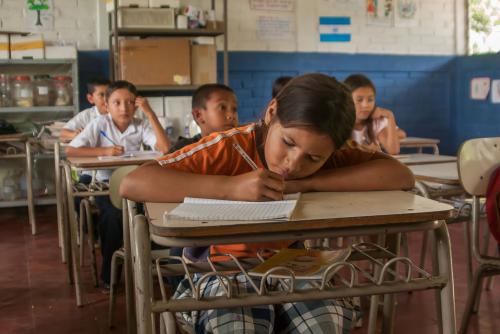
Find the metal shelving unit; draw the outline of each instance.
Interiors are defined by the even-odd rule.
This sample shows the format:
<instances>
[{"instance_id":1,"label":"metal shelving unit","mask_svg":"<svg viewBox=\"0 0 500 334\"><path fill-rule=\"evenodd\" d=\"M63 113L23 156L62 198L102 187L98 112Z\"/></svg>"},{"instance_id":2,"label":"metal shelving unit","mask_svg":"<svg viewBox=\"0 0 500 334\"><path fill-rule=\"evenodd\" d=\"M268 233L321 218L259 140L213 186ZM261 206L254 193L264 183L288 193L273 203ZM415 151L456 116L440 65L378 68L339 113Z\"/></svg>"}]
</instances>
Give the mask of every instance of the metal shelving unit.
<instances>
[{"instance_id":1,"label":"metal shelving unit","mask_svg":"<svg viewBox=\"0 0 500 334\"><path fill-rule=\"evenodd\" d=\"M223 62L224 84L228 85L228 57L227 14L227 0L222 0L223 4L223 20L221 28L217 23L215 29L196 29L146 28L142 29L132 28L119 28L117 25L118 19L117 17L118 1L114 0L114 9L109 14L109 34L110 56L110 75L113 80L119 80L119 68L120 61L119 48L119 37L130 37L134 36L143 38L152 36L161 37L184 37L213 36L211 37L223 36L224 40L223 55ZM181 86L168 86L138 87L139 91L156 92L162 92L170 95L182 92L193 92L198 86L189 85ZM215 11L215 0L211 0L211 9ZM168 61L168 55L164 58Z\"/></svg>"},{"instance_id":2,"label":"metal shelving unit","mask_svg":"<svg viewBox=\"0 0 500 334\"><path fill-rule=\"evenodd\" d=\"M56 75L66 75L71 76L73 89L73 106L44 106L22 107L4 107L0 108L0 118L13 122L20 121L28 121L46 123L52 120L57 120L68 119L74 116L79 110L78 64L76 59L28 59L24 60L12 59L0 60L0 73L11 75L25 75L46 74L53 76ZM0 141L5 143L20 141L26 143L25 152L17 152L13 154L0 155L0 165L4 161L15 159L22 160L26 160L27 198L23 198L11 201L4 201L0 200L0 208L26 206L28 206L29 218L33 234L36 234L36 226L34 214L34 205L46 205L56 203L55 196L46 196L34 197L32 186L33 164L32 162L34 157L42 159L53 157L53 152L33 152L34 145L37 140L28 136L24 141L14 137L12 138L0 138Z\"/></svg>"}]
</instances>

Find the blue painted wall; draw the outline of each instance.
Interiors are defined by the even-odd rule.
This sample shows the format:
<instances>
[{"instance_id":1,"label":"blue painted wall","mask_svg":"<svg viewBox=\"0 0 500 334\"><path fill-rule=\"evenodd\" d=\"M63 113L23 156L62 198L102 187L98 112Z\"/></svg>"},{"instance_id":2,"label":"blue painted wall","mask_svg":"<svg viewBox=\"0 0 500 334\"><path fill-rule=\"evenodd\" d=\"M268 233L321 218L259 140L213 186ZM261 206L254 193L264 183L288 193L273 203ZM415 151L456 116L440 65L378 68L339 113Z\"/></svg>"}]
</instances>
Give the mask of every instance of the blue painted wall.
<instances>
[{"instance_id":1,"label":"blue painted wall","mask_svg":"<svg viewBox=\"0 0 500 334\"><path fill-rule=\"evenodd\" d=\"M469 99L469 82L472 77L487 76L500 79L500 55L465 57L441 56L402 56L317 53L240 52L231 52L229 56L229 80L238 97L240 106L239 112L241 121L246 122L258 119L270 99L272 83L276 77L284 75L296 75L309 72L320 72L335 76L341 80L353 73L364 73L373 80L377 88L377 104L390 109L395 113L398 124L412 136L439 138L441 142L440 148L443 154L454 154L463 140L474 137L500 135L500 104L494 105L489 101L474 101ZM85 98L85 82L90 78L97 75L108 76L108 51L84 51L79 53L80 91L82 108L88 105ZM222 55L219 53L219 82L222 82Z\"/></svg>"},{"instance_id":2,"label":"blue painted wall","mask_svg":"<svg viewBox=\"0 0 500 334\"><path fill-rule=\"evenodd\" d=\"M458 144L468 139L477 137L500 136L500 104L491 104L491 93L486 100L474 100L470 99L470 80L475 77L479 77L484 76L493 79L500 79L500 54L478 56L457 57L455 67L456 87L454 112L455 142Z\"/></svg>"}]
</instances>

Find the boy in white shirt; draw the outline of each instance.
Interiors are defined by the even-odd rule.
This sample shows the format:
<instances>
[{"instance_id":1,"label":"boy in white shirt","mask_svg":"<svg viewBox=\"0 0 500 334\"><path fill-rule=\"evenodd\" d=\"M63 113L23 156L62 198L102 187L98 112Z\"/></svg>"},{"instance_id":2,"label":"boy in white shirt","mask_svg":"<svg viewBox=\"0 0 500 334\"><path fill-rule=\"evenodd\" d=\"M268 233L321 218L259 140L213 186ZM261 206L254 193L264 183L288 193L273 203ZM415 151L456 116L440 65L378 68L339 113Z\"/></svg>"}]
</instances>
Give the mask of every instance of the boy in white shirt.
<instances>
[{"instance_id":1,"label":"boy in white shirt","mask_svg":"<svg viewBox=\"0 0 500 334\"><path fill-rule=\"evenodd\" d=\"M134 85L126 81L117 81L110 84L106 92L106 107L108 114L95 119L80 133L72 140L66 150L67 156L105 156L120 155L128 151L135 151L140 150L141 145L145 144L163 153L169 152L170 143L165 132L146 99L138 96ZM101 244L101 251L103 259L101 277L104 282L105 287L109 287L110 278L111 260L113 253L123 245L122 229L122 212L112 205L108 196L100 196L95 199L100 210L99 229ZM99 170L96 177L100 181L107 181L112 171L107 170ZM133 117L137 106L143 110L148 122Z\"/></svg>"},{"instance_id":2,"label":"boy in white shirt","mask_svg":"<svg viewBox=\"0 0 500 334\"><path fill-rule=\"evenodd\" d=\"M92 120L101 115L105 115L107 113L105 105L105 94L110 82L108 79L100 78L95 78L87 83L87 101L94 106L81 111L65 124L60 134L60 140L63 142L69 142L79 134Z\"/></svg>"}]
</instances>

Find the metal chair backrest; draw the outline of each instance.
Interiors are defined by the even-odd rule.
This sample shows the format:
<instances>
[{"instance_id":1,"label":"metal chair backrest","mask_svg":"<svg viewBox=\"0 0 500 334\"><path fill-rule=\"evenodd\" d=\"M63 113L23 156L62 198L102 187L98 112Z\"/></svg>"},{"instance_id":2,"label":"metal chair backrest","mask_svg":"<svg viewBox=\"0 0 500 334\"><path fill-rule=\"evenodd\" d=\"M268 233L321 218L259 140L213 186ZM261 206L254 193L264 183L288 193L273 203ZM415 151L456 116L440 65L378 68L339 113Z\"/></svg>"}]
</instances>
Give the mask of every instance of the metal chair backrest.
<instances>
[{"instance_id":1,"label":"metal chair backrest","mask_svg":"<svg viewBox=\"0 0 500 334\"><path fill-rule=\"evenodd\" d=\"M112 203L116 208L121 209L123 205L122 202L122 198L119 193L119 190L121 182L125 176L138 167L138 166L134 165L129 166L125 166L118 168L114 170L110 178L109 183L109 193L110 199Z\"/></svg>"},{"instance_id":2,"label":"metal chair backrest","mask_svg":"<svg viewBox=\"0 0 500 334\"><path fill-rule=\"evenodd\" d=\"M500 164L500 137L493 137L491 138L480 138L468 140L463 143L459 150L457 163L460 181L467 193L471 195L485 197L491 175Z\"/></svg>"}]
</instances>

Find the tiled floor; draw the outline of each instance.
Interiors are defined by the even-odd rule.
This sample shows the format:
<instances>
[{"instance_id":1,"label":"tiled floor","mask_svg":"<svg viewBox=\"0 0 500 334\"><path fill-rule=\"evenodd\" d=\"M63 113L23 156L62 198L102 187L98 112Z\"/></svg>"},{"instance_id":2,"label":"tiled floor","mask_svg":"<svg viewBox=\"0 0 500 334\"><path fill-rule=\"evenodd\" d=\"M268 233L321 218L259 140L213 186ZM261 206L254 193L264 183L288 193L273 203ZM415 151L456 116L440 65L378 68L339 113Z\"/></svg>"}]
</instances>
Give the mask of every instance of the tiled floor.
<instances>
[{"instance_id":1,"label":"tiled floor","mask_svg":"<svg viewBox=\"0 0 500 334\"><path fill-rule=\"evenodd\" d=\"M0 209L0 333L125 333L124 298L122 292L118 298L116 320L117 327L111 331L107 326L108 296L92 286L89 267L85 268L83 280L85 284L85 306L80 308L75 307L73 286L68 284L67 271L65 265L61 263L59 249L57 245L57 232L55 207L37 207L38 229L39 233L33 237L28 226L26 209ZM415 334L428 333L437 333L433 291L424 291L411 294L399 294L396 315L395 333ZM469 333L495 334L500 332L500 277L492 290L483 294L479 315L472 318ZM466 298L466 290L462 225L450 226L453 248L456 302L457 308L457 325L459 325ZM410 249L412 254L417 256L421 238L419 234L410 235ZM363 327L355 330L356 334L366 332L366 319Z\"/></svg>"}]
</instances>

